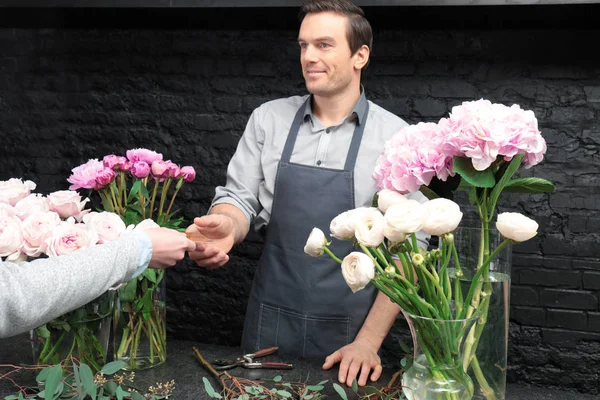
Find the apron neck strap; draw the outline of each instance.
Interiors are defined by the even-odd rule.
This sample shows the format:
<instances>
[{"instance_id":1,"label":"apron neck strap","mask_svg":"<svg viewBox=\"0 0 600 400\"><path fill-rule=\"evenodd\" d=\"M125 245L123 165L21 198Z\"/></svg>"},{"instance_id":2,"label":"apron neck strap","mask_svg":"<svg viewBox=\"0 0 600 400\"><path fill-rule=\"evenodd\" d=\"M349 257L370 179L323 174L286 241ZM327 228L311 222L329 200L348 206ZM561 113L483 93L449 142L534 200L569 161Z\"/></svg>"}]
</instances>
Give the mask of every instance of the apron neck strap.
<instances>
[{"instance_id":1,"label":"apron neck strap","mask_svg":"<svg viewBox=\"0 0 600 400\"><path fill-rule=\"evenodd\" d=\"M368 116L369 105L367 101L367 106L363 120L358 123L358 119L354 131L353 136L347 156L344 168L345 171L353 171L355 166L360 146ZM310 95L305 102L301 106L298 110L295 116L287 138L283 152L280 161L288 163L290 162L291 156L299 130L304 118L304 113L307 104L311 99Z\"/></svg>"}]
</instances>

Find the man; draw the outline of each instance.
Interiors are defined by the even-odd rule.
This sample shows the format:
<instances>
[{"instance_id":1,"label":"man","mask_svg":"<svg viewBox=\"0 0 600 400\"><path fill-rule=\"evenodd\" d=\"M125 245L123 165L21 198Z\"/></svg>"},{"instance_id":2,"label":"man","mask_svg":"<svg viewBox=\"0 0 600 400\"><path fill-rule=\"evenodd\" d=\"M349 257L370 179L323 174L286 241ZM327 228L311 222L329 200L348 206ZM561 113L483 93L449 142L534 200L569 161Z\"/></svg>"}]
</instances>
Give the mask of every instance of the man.
<instances>
[{"instance_id":1,"label":"man","mask_svg":"<svg viewBox=\"0 0 600 400\"><path fill-rule=\"evenodd\" d=\"M265 245L254 280L246 315L242 345L247 352L270 346L279 346L279 353L305 357L327 357L322 368L327 369L340 362L339 381L350 385L357 376L359 385L364 386L372 369L371 380L378 380L382 370L378 351L399 311L398 307L372 286L354 295L345 283L338 265L327 257L315 259L304 253L303 249L310 232L315 226L327 231L331 220L341 212L357 207L370 205L375 189L371 175L386 140L407 123L368 100L361 85L361 73L369 61L372 38L371 28L361 9L347 0L310 0L302 6L302 21L298 37L302 70L309 94L267 102L254 110L228 168L226 185L218 188L208 215L196 219L186 231L212 239L209 244L198 243L196 251L189 254L201 266L216 268L227 263L229 250L244 239L251 225L265 236ZM342 256L352 251L352 243L338 241L331 250Z\"/></svg>"},{"instance_id":2,"label":"man","mask_svg":"<svg viewBox=\"0 0 600 400\"><path fill-rule=\"evenodd\" d=\"M182 233L175 230L164 228L153 228L142 231L127 233L112 241L55 257L41 258L28 262L16 263L0 261L0 338L13 336L30 330L79 307L97 298L110 288L140 275L147 268L165 268L175 265L177 261L184 258L186 251L193 251L197 246Z\"/></svg>"}]
</instances>

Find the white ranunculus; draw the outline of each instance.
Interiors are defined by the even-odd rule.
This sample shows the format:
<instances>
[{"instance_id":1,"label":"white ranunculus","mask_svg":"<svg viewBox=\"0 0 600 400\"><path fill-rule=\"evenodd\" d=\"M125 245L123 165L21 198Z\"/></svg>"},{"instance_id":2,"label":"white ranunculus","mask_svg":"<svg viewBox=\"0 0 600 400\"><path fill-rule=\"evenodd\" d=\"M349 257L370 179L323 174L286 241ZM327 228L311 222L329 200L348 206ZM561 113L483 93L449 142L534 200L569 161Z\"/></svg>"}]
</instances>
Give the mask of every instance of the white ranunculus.
<instances>
[{"instance_id":1,"label":"white ranunculus","mask_svg":"<svg viewBox=\"0 0 600 400\"><path fill-rule=\"evenodd\" d=\"M50 237L46 240L47 246L46 252L49 257L58 256L76 251L82 248L89 248L98 243L98 235L95 230L89 228L86 224L80 223L74 223L74 219L70 219L67 221L63 221L55 228Z\"/></svg>"},{"instance_id":2,"label":"white ranunculus","mask_svg":"<svg viewBox=\"0 0 600 400\"><path fill-rule=\"evenodd\" d=\"M105 243L113 240L119 237L126 229L125 223L122 220L118 214L110 212L92 212L83 216L83 222L98 233L99 239L98 243Z\"/></svg>"},{"instance_id":3,"label":"white ranunculus","mask_svg":"<svg viewBox=\"0 0 600 400\"><path fill-rule=\"evenodd\" d=\"M498 214L496 225L497 230L506 238L518 242L523 242L532 238L537 234L538 223L532 219L525 216L519 213L509 212Z\"/></svg>"},{"instance_id":4,"label":"white ranunculus","mask_svg":"<svg viewBox=\"0 0 600 400\"><path fill-rule=\"evenodd\" d=\"M372 259L364 253L360 252L352 252L343 259L341 266L343 277L350 288L354 293L365 288L369 281L374 278L375 271L375 267Z\"/></svg>"},{"instance_id":5,"label":"white ranunculus","mask_svg":"<svg viewBox=\"0 0 600 400\"><path fill-rule=\"evenodd\" d=\"M22 223L20 219L14 216L9 216L0 214L0 257L7 257L7 261L13 261L21 255L23 241L22 232Z\"/></svg>"},{"instance_id":6,"label":"white ranunculus","mask_svg":"<svg viewBox=\"0 0 600 400\"><path fill-rule=\"evenodd\" d=\"M451 200L444 198L436 198L425 203L421 206L428 210L428 217L422 229L425 233L432 235L440 236L446 233L453 232L459 224L463 215L458 204Z\"/></svg>"},{"instance_id":7,"label":"white ranunculus","mask_svg":"<svg viewBox=\"0 0 600 400\"><path fill-rule=\"evenodd\" d=\"M23 181L20 179L12 178L6 181L0 181L0 203L5 203L14 206L17 202L26 197L36 188L36 184L32 181L29 180Z\"/></svg>"},{"instance_id":8,"label":"white ranunculus","mask_svg":"<svg viewBox=\"0 0 600 400\"><path fill-rule=\"evenodd\" d=\"M327 241L325 235L320 229L315 227L311 232L308 238L304 248L304 252L309 255L315 257L320 257L323 253L323 248L327 245Z\"/></svg>"},{"instance_id":9,"label":"white ranunculus","mask_svg":"<svg viewBox=\"0 0 600 400\"><path fill-rule=\"evenodd\" d=\"M384 217L386 222L384 232L387 238L393 242L399 242L404 240L397 240L403 235L407 235L421 230L428 217L428 209L424 208L423 205L416 200L408 200L390 206L386 212Z\"/></svg>"},{"instance_id":10,"label":"white ranunculus","mask_svg":"<svg viewBox=\"0 0 600 400\"><path fill-rule=\"evenodd\" d=\"M383 242L384 238L383 230L385 223L384 217L378 209L374 208L369 208L357 214L355 218L355 234L357 241L363 245L370 247L377 247Z\"/></svg>"},{"instance_id":11,"label":"white ranunculus","mask_svg":"<svg viewBox=\"0 0 600 400\"><path fill-rule=\"evenodd\" d=\"M77 221L81 221L83 216L92 210L84 210L85 204L90 201L87 197L84 201L78 192L70 190L62 190L51 193L47 196L50 203L50 210L58 213L61 218L65 218L74 217Z\"/></svg>"},{"instance_id":12,"label":"white ranunculus","mask_svg":"<svg viewBox=\"0 0 600 400\"><path fill-rule=\"evenodd\" d=\"M50 211L50 207L49 200L41 194L33 193L17 202L14 207L17 212L17 216L23 221L29 216L34 213L39 212L45 213Z\"/></svg>"},{"instance_id":13,"label":"white ranunculus","mask_svg":"<svg viewBox=\"0 0 600 400\"><path fill-rule=\"evenodd\" d=\"M354 224L352 220L352 215L354 210L350 210L342 213L337 216L331 221L330 226L330 230L331 236L336 238L340 240L349 240L353 238L355 234Z\"/></svg>"},{"instance_id":14,"label":"white ranunculus","mask_svg":"<svg viewBox=\"0 0 600 400\"><path fill-rule=\"evenodd\" d=\"M22 223L22 231L24 242L22 251L29 256L36 257L46 252L47 246L46 240L52 235L53 231L61 222L59 215L56 212L50 211L48 212L36 212L28 216Z\"/></svg>"},{"instance_id":15,"label":"white ranunculus","mask_svg":"<svg viewBox=\"0 0 600 400\"><path fill-rule=\"evenodd\" d=\"M405 196L398 192L390 189L383 189L378 192L378 197L377 204L378 202L378 207L384 214L390 206L407 200Z\"/></svg>"}]
</instances>

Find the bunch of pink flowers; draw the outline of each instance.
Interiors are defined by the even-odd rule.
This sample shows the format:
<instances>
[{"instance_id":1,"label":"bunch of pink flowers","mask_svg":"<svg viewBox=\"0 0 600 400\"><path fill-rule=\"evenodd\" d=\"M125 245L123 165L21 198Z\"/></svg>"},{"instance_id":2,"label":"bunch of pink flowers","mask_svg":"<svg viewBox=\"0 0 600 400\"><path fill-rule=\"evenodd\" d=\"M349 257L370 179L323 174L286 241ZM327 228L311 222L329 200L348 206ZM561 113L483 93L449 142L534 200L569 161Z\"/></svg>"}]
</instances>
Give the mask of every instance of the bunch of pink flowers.
<instances>
[{"instance_id":1,"label":"bunch of pink flowers","mask_svg":"<svg viewBox=\"0 0 600 400\"><path fill-rule=\"evenodd\" d=\"M195 168L188 166L180 166L169 160L163 160L163 155L154 151L142 148L126 150L126 156L106 155L102 160L92 159L85 163L72 169L72 174L67 180L71 185L70 190L85 189L93 189L100 194L105 210L117 213L124 218L128 211L136 211L141 219L154 218L162 225L170 219L170 212L177 193L184 182L192 182L196 176ZM172 183L174 190L168 208L163 213ZM136 198L136 202L132 203L131 190ZM159 203L154 206L160 189Z\"/></svg>"},{"instance_id":2,"label":"bunch of pink flowers","mask_svg":"<svg viewBox=\"0 0 600 400\"><path fill-rule=\"evenodd\" d=\"M546 143L539 130L536 117L532 111L521 109L519 105L506 106L481 99L476 101L468 101L452 108L449 118L443 118L437 123L420 123L403 128L387 142L384 150L380 156L373 174L377 189L392 189L404 194L416 191L422 185L428 185L434 176L443 181L454 175L453 156L469 158L474 169L478 171L483 171L495 165L499 159L508 162L517 154L524 154L523 167L529 168L541 162L547 149Z\"/></svg>"},{"instance_id":3,"label":"bunch of pink flowers","mask_svg":"<svg viewBox=\"0 0 600 400\"><path fill-rule=\"evenodd\" d=\"M54 191L46 196L32 192L37 185L29 180L12 178L6 181L0 181L0 257L6 260L16 262L23 261L30 257L57 256L113 240L126 231L144 229L152 227L147 223L127 227L117 214L109 212L92 212L84 206L91 200L85 199L75 191L67 190Z\"/></svg>"}]
</instances>

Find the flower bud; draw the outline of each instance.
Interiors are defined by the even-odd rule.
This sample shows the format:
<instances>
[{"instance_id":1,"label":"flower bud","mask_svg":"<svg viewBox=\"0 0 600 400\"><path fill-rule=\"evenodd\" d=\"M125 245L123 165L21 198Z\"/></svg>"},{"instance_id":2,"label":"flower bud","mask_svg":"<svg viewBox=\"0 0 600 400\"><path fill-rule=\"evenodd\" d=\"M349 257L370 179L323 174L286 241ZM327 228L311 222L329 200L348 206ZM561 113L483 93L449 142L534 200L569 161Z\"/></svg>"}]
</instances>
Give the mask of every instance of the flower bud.
<instances>
[{"instance_id":1,"label":"flower bud","mask_svg":"<svg viewBox=\"0 0 600 400\"><path fill-rule=\"evenodd\" d=\"M425 261L425 259L423 255L419 253L416 253L412 255L412 263L415 265L422 265Z\"/></svg>"},{"instance_id":2,"label":"flower bud","mask_svg":"<svg viewBox=\"0 0 600 400\"><path fill-rule=\"evenodd\" d=\"M386 276L387 274L388 276L388 277L392 278L396 276L396 271L394 267L392 266L390 266L385 269Z\"/></svg>"},{"instance_id":3,"label":"flower bud","mask_svg":"<svg viewBox=\"0 0 600 400\"><path fill-rule=\"evenodd\" d=\"M454 241L454 235L451 233L447 233L443 235L442 234L442 239L444 240L446 244L452 244Z\"/></svg>"}]
</instances>

